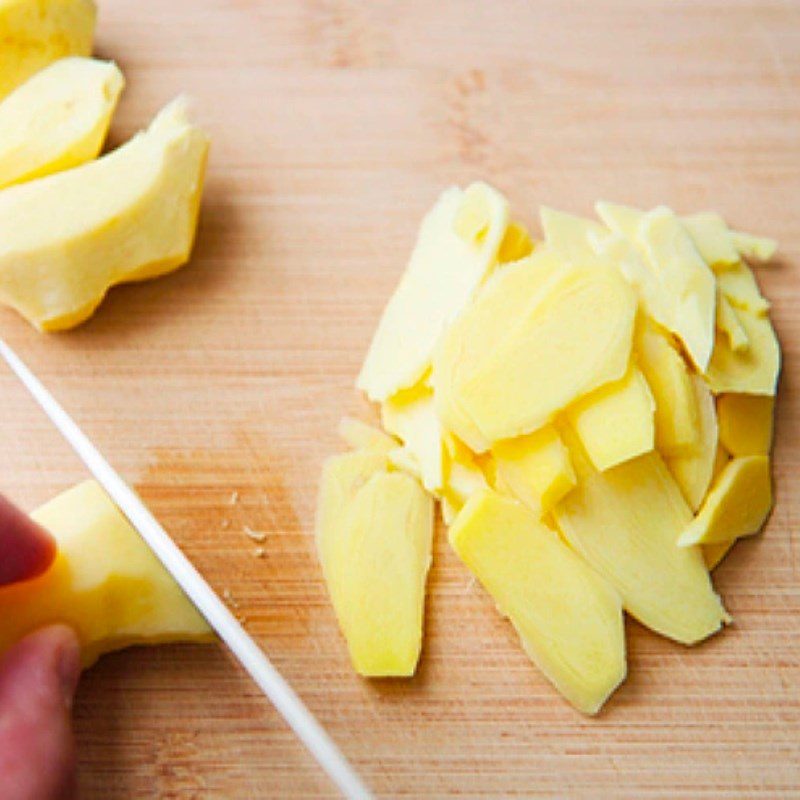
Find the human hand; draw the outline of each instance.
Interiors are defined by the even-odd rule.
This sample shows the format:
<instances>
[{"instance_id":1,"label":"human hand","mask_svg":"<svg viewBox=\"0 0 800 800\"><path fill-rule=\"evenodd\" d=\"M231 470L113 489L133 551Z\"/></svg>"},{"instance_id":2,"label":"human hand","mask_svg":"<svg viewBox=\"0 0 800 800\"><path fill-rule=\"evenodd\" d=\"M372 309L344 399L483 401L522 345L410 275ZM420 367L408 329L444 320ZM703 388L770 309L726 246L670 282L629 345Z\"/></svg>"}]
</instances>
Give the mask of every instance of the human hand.
<instances>
[{"instance_id":1,"label":"human hand","mask_svg":"<svg viewBox=\"0 0 800 800\"><path fill-rule=\"evenodd\" d=\"M79 646L74 633L66 626L54 625L31 634L11 648L0 660L0 797L4 800L66 800L75 794L75 751L70 722L70 709L80 673ZM32 578L47 570L55 555L55 544L49 534L0 496L0 586Z\"/></svg>"}]
</instances>

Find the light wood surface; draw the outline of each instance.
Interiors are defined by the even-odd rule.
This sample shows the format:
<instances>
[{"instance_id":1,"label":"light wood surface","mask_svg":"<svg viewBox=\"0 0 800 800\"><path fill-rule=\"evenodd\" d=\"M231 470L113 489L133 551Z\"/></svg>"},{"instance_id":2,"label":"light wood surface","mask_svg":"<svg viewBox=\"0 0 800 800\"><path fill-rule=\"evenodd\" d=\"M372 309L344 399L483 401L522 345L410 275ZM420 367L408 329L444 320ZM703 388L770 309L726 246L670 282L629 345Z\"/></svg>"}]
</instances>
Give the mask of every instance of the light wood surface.
<instances>
[{"instance_id":1,"label":"light wood surface","mask_svg":"<svg viewBox=\"0 0 800 800\"><path fill-rule=\"evenodd\" d=\"M381 797L769 798L800 796L800 440L796 386L800 357L800 223L800 3L689 0L367 2L363 0L102 0L97 52L118 60L129 81L111 138L121 142L177 92L188 91L214 140L201 227L193 263L168 279L114 290L93 320L72 334L42 337L7 310L0 310L0 330L81 423L217 588L229 590L253 633ZM429 592L424 658L415 680L367 683L352 674L315 559L312 532L317 478L323 458L338 449L335 426L341 414L368 412L351 387L377 318L405 263L421 216L445 184L484 178L506 191L522 218L533 223L539 202L584 213L598 197L648 206L663 201L684 212L715 207L734 225L781 239L781 263L759 272L784 349L775 467L777 506L764 535L739 545L714 577L736 624L701 647L688 650L628 623L629 679L597 720L585 719L565 704L524 657L513 633L438 536ZM76 710L83 798L307 798L332 796L330 787L272 710L219 648L178 646L125 652L106 658L84 677ZM0 489L29 508L85 477L77 461L14 380L0 369ZM256 558L243 526L267 532L265 558Z\"/></svg>"}]
</instances>

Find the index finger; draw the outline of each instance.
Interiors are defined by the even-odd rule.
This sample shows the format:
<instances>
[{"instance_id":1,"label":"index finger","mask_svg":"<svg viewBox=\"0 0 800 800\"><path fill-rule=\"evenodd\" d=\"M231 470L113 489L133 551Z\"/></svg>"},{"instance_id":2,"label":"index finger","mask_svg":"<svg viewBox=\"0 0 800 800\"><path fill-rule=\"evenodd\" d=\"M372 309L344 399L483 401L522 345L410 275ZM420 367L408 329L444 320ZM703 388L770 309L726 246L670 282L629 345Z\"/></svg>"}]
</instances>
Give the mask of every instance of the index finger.
<instances>
[{"instance_id":1,"label":"index finger","mask_svg":"<svg viewBox=\"0 0 800 800\"><path fill-rule=\"evenodd\" d=\"M56 555L56 545L54 539L45 529L32 521L29 517L0 495L0 585L31 579L39 575L49 567Z\"/></svg>"}]
</instances>

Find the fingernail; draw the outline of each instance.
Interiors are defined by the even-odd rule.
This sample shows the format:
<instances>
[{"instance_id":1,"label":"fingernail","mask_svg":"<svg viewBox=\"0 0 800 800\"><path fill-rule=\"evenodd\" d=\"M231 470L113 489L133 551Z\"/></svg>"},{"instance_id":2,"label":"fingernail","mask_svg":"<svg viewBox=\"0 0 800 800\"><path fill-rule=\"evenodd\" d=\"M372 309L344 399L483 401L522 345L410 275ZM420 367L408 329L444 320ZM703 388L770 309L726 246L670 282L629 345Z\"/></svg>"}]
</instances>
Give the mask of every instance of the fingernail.
<instances>
[{"instance_id":1,"label":"fingernail","mask_svg":"<svg viewBox=\"0 0 800 800\"><path fill-rule=\"evenodd\" d=\"M81 671L80 651L76 641L70 641L62 646L58 661L58 674L61 691L67 708L71 708Z\"/></svg>"}]
</instances>

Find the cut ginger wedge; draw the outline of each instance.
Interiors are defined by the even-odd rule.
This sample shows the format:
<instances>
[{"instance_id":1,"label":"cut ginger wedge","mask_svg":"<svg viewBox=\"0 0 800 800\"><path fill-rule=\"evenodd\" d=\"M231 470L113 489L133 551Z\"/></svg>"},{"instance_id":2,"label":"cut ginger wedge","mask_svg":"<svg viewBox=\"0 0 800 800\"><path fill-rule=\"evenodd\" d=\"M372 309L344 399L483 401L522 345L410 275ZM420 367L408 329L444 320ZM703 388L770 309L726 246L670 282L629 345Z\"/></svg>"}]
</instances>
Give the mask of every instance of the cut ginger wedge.
<instances>
[{"instance_id":1,"label":"cut ginger wedge","mask_svg":"<svg viewBox=\"0 0 800 800\"><path fill-rule=\"evenodd\" d=\"M0 189L77 166L95 158L102 148L111 119L124 84L124 78L115 64L86 58L72 57L56 61L21 86L0 104Z\"/></svg>"},{"instance_id":2,"label":"cut ginger wedge","mask_svg":"<svg viewBox=\"0 0 800 800\"><path fill-rule=\"evenodd\" d=\"M0 588L0 653L33 629L51 623L65 623L74 628L80 640L84 666L91 665L101 654L138 644L155 644L174 641L205 641L213 638L209 627L141 538L97 483L90 480L75 486L44 505L32 515L34 520L50 531L57 541L58 554L54 563L44 574L30 581Z\"/></svg>"},{"instance_id":3,"label":"cut ginger wedge","mask_svg":"<svg viewBox=\"0 0 800 800\"><path fill-rule=\"evenodd\" d=\"M577 708L587 714L595 714L627 674L621 599L615 589L563 543L556 532L547 527L523 504L487 489L473 495L458 515L449 532L450 541L456 552L494 599L501 613L508 617L518 632L526 653L563 695Z\"/></svg>"},{"instance_id":4,"label":"cut ginger wedge","mask_svg":"<svg viewBox=\"0 0 800 800\"><path fill-rule=\"evenodd\" d=\"M194 239L208 146L207 136L188 121L185 101L178 99L163 110L147 130L113 152L97 160L66 171L12 187L0 193L0 302L10 305L41 330L53 331L72 327L89 318L113 284L149 279L176 269L187 261Z\"/></svg>"}]
</instances>

